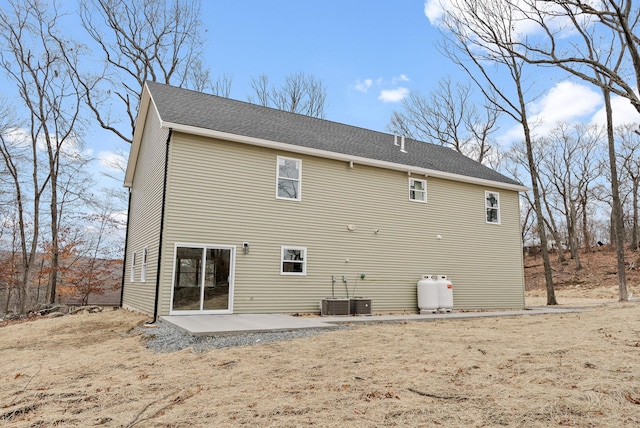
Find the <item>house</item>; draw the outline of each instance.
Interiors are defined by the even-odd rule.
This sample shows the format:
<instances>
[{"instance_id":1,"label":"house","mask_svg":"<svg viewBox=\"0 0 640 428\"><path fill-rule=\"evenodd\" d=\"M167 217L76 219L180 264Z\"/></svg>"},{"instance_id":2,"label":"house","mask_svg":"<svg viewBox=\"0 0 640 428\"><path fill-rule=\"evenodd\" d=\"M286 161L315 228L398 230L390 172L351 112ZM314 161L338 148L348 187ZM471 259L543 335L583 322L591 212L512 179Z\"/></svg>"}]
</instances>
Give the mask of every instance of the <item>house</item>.
<instances>
[{"instance_id":1,"label":"house","mask_svg":"<svg viewBox=\"0 0 640 428\"><path fill-rule=\"evenodd\" d=\"M170 314L318 312L321 299L328 297L365 296L371 299L374 312L417 311L416 285L422 274L446 274L453 283L454 309L522 308L524 304L524 282L518 194L526 187L446 147L147 81L143 91L125 179L130 195L122 307L161 316Z\"/></svg>"}]
</instances>

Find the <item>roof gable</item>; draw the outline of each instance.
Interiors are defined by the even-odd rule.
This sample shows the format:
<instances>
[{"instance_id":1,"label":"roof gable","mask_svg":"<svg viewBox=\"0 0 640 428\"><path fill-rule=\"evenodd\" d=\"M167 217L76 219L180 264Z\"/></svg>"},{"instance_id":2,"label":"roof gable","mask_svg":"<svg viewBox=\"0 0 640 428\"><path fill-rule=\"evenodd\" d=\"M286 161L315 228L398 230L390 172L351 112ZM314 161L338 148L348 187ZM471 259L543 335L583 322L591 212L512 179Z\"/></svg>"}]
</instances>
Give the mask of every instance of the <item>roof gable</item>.
<instances>
[{"instance_id":1,"label":"roof gable","mask_svg":"<svg viewBox=\"0 0 640 428\"><path fill-rule=\"evenodd\" d=\"M400 151L400 147L395 145L393 135L253 104L148 81L145 86L139 113L147 111L149 102L153 103L163 125L184 132L208 131L243 137L248 140L273 142L283 145L290 145L294 152L296 148L312 150L315 155L330 154L355 161L368 160L410 171L414 169L436 175L438 171L450 178L465 178L493 182L499 187L506 187L515 190L526 190L523 185L447 147L409 139L405 140L405 152ZM141 133L137 127L145 124L137 123L132 152L137 151L135 147ZM133 177L128 168L126 182L130 183ZM139 115L138 122L144 116Z\"/></svg>"}]
</instances>

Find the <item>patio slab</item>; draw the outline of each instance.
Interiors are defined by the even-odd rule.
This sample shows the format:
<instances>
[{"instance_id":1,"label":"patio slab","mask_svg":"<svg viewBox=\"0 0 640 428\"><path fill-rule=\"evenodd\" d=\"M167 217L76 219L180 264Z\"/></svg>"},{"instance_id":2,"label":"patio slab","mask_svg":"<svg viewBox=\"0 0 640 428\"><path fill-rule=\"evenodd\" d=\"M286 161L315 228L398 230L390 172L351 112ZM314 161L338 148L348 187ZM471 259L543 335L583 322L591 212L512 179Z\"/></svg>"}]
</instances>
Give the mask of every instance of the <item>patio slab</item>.
<instances>
[{"instance_id":1,"label":"patio slab","mask_svg":"<svg viewBox=\"0 0 640 428\"><path fill-rule=\"evenodd\" d=\"M336 329L340 324L351 323L357 324L370 323L382 323L408 321L429 321L445 319L464 319L471 318L534 315L584 312L586 309L580 308L534 307L522 310L496 311L454 311L450 313L401 315L340 316L304 317L281 314L243 314L221 315L185 315L163 316L162 320L194 336L212 336L248 333L290 331L300 329Z\"/></svg>"},{"instance_id":2,"label":"patio slab","mask_svg":"<svg viewBox=\"0 0 640 428\"><path fill-rule=\"evenodd\" d=\"M323 328L332 329L338 325L325 322L324 318L317 317L298 317L282 314L234 314L232 315L187 315L163 316L161 319L194 336L213 336L218 335L263 332L289 331L299 329Z\"/></svg>"}]
</instances>

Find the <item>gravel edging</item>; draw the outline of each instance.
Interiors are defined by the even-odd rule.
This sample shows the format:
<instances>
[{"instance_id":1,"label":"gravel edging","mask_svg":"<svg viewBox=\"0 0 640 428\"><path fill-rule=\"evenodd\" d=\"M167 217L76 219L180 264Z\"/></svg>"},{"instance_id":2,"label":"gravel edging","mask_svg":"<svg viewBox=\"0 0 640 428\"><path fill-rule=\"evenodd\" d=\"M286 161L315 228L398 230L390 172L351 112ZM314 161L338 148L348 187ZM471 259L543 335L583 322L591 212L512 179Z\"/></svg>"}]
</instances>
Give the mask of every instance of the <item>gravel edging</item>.
<instances>
[{"instance_id":1,"label":"gravel edging","mask_svg":"<svg viewBox=\"0 0 640 428\"><path fill-rule=\"evenodd\" d=\"M244 333L228 335L208 336L193 336L160 320L152 328L146 327L137 327L147 342L145 347L157 353L170 353L191 347L195 352L205 352L212 349L220 349L241 346L248 346L309 337L333 331L350 329L345 326L339 326L335 329L327 329L313 328L274 332Z\"/></svg>"}]
</instances>

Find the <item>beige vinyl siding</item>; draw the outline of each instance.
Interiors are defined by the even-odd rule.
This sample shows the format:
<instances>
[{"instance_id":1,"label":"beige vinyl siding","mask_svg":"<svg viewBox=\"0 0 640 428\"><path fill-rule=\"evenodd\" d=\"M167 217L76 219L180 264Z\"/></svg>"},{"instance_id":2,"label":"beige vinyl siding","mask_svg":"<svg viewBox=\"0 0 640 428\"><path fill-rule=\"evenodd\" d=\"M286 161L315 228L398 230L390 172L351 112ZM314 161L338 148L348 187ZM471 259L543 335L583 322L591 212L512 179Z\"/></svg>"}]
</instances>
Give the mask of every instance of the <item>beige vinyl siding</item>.
<instances>
[{"instance_id":1,"label":"beige vinyl siding","mask_svg":"<svg viewBox=\"0 0 640 428\"><path fill-rule=\"evenodd\" d=\"M155 109L152 104L148 111L145 123L145 130L136 167L136 172L131 189L131 201L130 214L128 222L128 239L123 301L123 307L152 314L154 310L159 246L165 157L165 147L169 130L160 128L160 123ZM148 253L145 283L140 281L142 262L143 248L148 246ZM135 282L130 282L131 255L135 252L137 256L135 278Z\"/></svg>"},{"instance_id":2,"label":"beige vinyl siding","mask_svg":"<svg viewBox=\"0 0 640 428\"><path fill-rule=\"evenodd\" d=\"M342 275L348 275L349 293L372 298L373 311L381 312L417 309L416 285L422 274L446 274L454 283L454 308L523 308L523 274L517 192L503 190L427 177L427 203L409 202L408 173L349 163L175 133L170 153L164 240L160 301L160 315L169 313L174 246L176 242L237 246L233 313L318 312L320 299L332 295L331 275L339 277L334 289L336 297L346 297ZM302 159L301 201L275 199L277 155ZM280 275L280 250L282 245L307 248L306 276ZM486 224L484 190L500 192L501 225ZM241 252L242 241L250 242L251 252L245 255ZM366 279L355 282L363 272ZM355 225L355 230L349 231L346 225Z\"/></svg>"}]
</instances>

